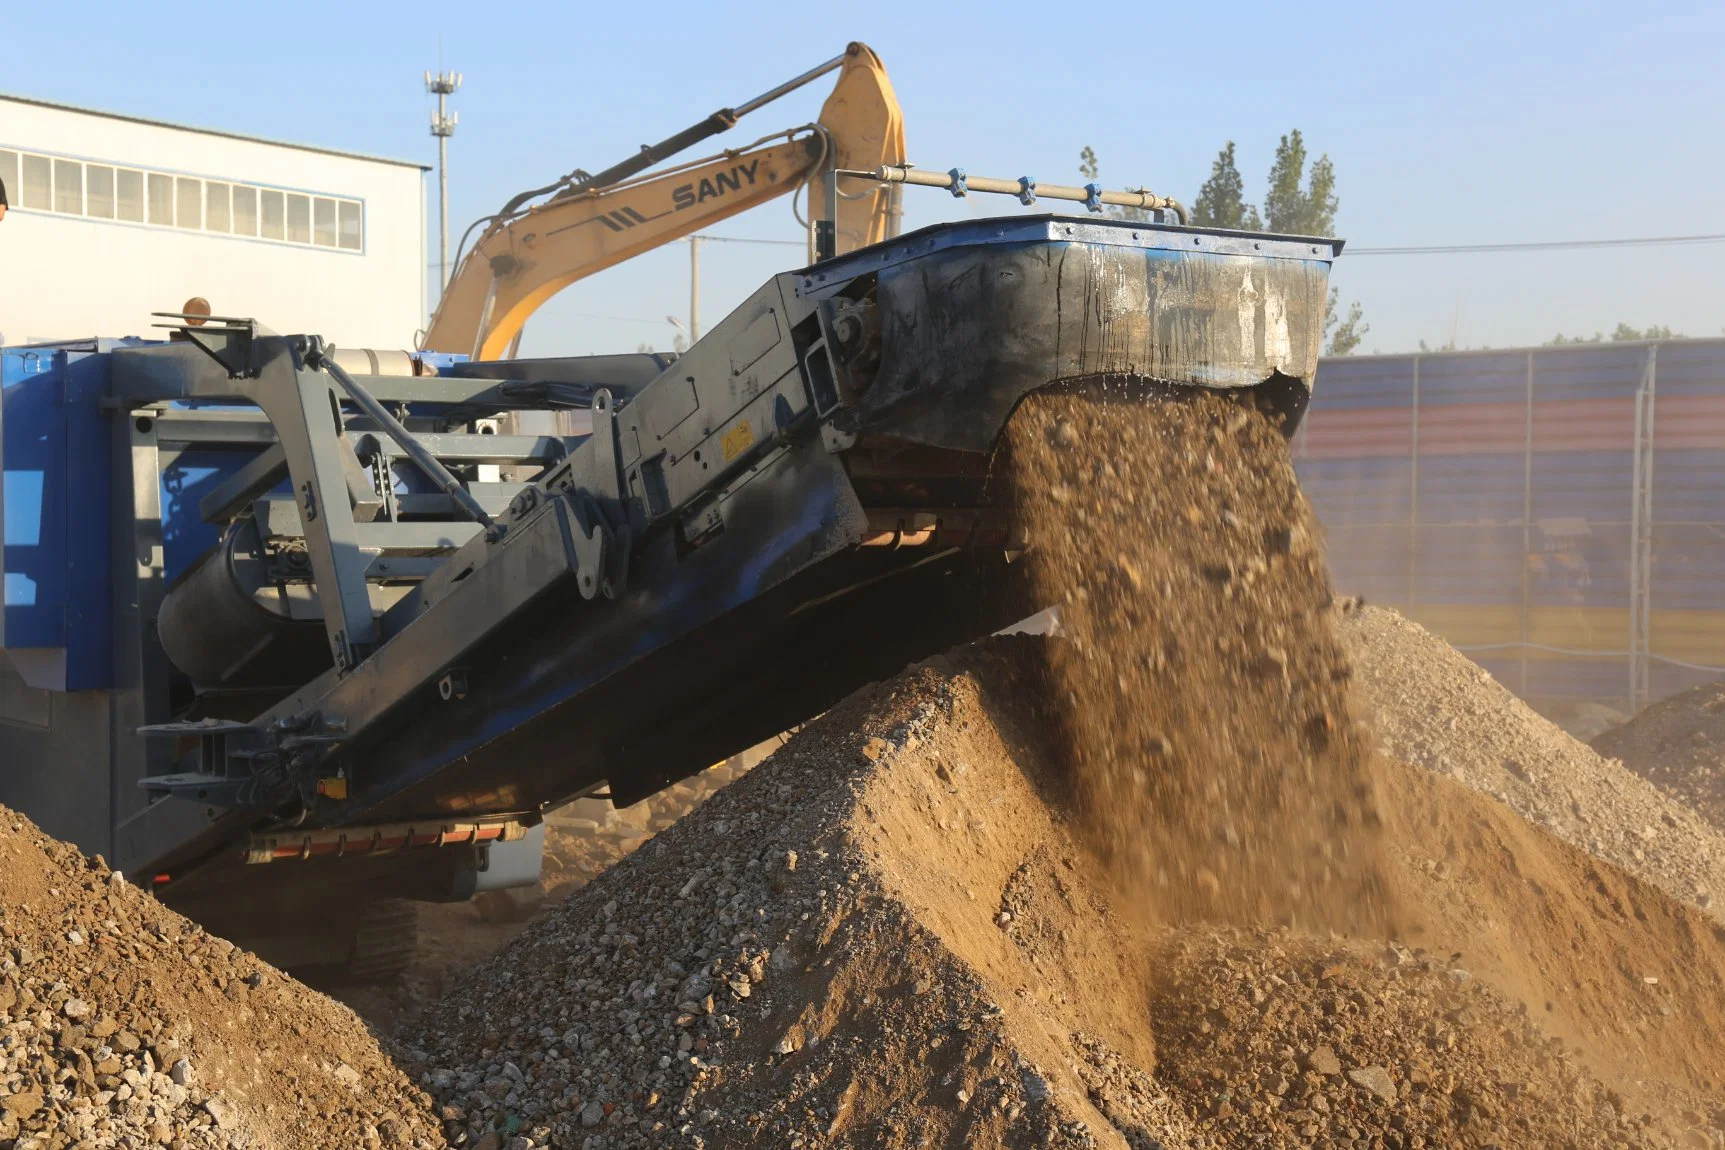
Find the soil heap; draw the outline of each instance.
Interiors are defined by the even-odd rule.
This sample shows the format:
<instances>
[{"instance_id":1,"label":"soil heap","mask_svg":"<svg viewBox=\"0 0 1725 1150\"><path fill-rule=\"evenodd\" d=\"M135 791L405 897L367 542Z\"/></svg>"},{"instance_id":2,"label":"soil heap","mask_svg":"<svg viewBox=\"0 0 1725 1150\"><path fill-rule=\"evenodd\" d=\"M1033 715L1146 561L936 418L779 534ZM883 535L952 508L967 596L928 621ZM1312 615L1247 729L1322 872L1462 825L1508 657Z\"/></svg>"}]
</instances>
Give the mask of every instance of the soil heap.
<instances>
[{"instance_id":1,"label":"soil heap","mask_svg":"<svg viewBox=\"0 0 1725 1150\"><path fill-rule=\"evenodd\" d=\"M1646 708L1631 721L1597 736L1589 745L1601 755L1622 761L1623 766L1700 813L1716 831L1725 832L1725 679L1692 688Z\"/></svg>"},{"instance_id":2,"label":"soil heap","mask_svg":"<svg viewBox=\"0 0 1725 1150\"><path fill-rule=\"evenodd\" d=\"M42 834L21 816L0 807L0 1146L40 1150L70 1145L294 1148L432 1146L442 1141L427 1098L401 1075L355 1015L177 915L93 858Z\"/></svg>"},{"instance_id":3,"label":"soil heap","mask_svg":"<svg viewBox=\"0 0 1725 1150\"><path fill-rule=\"evenodd\" d=\"M1341 630L1379 740L1387 754L1430 769L1495 798L1567 842L1656 885L1674 897L1725 913L1719 894L1725 890L1725 831L1711 824L1648 780L1584 745L1529 708L1483 670L1422 627L1389 610L1367 606L1341 613ZM1649 740L1632 733L1617 745L1624 748L1649 746ZM1643 730L1662 730L1668 720L1654 716Z\"/></svg>"}]
</instances>

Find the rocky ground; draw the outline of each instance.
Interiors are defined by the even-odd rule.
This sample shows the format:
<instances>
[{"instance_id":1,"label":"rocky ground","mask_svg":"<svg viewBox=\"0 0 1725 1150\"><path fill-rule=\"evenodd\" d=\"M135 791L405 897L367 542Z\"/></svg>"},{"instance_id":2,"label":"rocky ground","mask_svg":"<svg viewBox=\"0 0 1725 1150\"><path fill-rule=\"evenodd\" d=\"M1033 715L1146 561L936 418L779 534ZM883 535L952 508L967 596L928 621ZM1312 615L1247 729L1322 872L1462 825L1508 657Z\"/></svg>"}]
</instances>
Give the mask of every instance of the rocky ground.
<instances>
[{"instance_id":1,"label":"rocky ground","mask_svg":"<svg viewBox=\"0 0 1725 1150\"><path fill-rule=\"evenodd\" d=\"M44 836L23 817L0 808L0 1145L17 1150L146 1145L247 1147L434 1146L441 1137L425 1096L403 1076L362 1022L346 1008L307 988L162 906L94 858Z\"/></svg>"}]
</instances>

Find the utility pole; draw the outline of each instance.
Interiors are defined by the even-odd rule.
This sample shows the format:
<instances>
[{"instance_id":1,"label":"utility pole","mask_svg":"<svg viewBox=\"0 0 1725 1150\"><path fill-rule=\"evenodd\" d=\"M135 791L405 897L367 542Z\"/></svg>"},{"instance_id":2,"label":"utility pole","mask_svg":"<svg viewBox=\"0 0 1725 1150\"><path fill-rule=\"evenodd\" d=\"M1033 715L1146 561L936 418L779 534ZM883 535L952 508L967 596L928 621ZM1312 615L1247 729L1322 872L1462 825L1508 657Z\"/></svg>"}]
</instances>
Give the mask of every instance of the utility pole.
<instances>
[{"instance_id":1,"label":"utility pole","mask_svg":"<svg viewBox=\"0 0 1725 1150\"><path fill-rule=\"evenodd\" d=\"M460 72L440 72L434 74L427 71L424 76L427 91L437 96L437 108L431 119L430 133L438 139L439 206L440 228L439 265L440 269L439 292L440 299L447 286L449 276L448 257L449 235L448 206L447 141L453 134L459 119L458 113L447 113L446 98L458 90L463 79Z\"/></svg>"},{"instance_id":2,"label":"utility pole","mask_svg":"<svg viewBox=\"0 0 1725 1150\"><path fill-rule=\"evenodd\" d=\"M689 322L691 345L700 339L699 294L699 246L703 237L692 234L689 238L691 260L690 267L690 305Z\"/></svg>"}]
</instances>

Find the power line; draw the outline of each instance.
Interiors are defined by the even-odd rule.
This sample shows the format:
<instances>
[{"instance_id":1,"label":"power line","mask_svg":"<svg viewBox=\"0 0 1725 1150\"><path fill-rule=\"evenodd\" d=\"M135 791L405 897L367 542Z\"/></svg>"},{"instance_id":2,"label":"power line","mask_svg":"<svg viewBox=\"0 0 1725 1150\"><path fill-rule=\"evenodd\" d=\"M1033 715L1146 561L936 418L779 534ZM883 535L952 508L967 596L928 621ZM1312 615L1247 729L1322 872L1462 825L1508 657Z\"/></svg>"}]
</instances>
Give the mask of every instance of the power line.
<instances>
[{"instance_id":1,"label":"power line","mask_svg":"<svg viewBox=\"0 0 1725 1150\"><path fill-rule=\"evenodd\" d=\"M1351 256L1450 254L1571 250L1618 247L1667 246L1725 241L1725 233L1700 235L1486 244L1434 245L1367 247L1346 247L1343 254Z\"/></svg>"},{"instance_id":2,"label":"power line","mask_svg":"<svg viewBox=\"0 0 1725 1150\"><path fill-rule=\"evenodd\" d=\"M1660 246L1721 242L1725 240L1725 233L1674 236L1547 241L1486 244L1380 246L1376 247L1346 247L1344 254L1350 256L1450 254L1564 250L1621 247ZM799 247L807 246L805 241L778 240L701 234L695 237L704 241Z\"/></svg>"}]
</instances>

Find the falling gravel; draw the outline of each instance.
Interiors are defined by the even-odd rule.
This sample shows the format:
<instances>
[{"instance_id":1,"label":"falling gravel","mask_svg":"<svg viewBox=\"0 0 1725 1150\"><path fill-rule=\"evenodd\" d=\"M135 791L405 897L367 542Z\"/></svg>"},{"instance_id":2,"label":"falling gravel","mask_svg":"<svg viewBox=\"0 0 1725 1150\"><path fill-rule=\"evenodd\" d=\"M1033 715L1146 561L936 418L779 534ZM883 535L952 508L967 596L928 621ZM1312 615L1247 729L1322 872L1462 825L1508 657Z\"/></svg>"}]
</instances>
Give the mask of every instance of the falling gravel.
<instances>
[{"instance_id":1,"label":"falling gravel","mask_svg":"<svg viewBox=\"0 0 1725 1150\"><path fill-rule=\"evenodd\" d=\"M1041 392L1026 398L1006 430L1008 472L1031 545L1025 560L1039 602L1057 605L1066 642L1053 647L1053 666L1086 825L1119 874L1145 890L1163 916L1360 929L1381 924L1384 913L1364 744L1349 714L1347 661L1332 624L1328 576L1311 513L1303 499L1275 418L1223 393L1145 400L1135 387Z\"/></svg>"}]
</instances>

